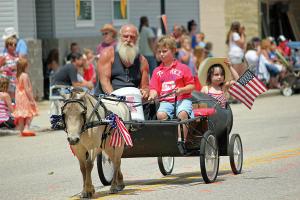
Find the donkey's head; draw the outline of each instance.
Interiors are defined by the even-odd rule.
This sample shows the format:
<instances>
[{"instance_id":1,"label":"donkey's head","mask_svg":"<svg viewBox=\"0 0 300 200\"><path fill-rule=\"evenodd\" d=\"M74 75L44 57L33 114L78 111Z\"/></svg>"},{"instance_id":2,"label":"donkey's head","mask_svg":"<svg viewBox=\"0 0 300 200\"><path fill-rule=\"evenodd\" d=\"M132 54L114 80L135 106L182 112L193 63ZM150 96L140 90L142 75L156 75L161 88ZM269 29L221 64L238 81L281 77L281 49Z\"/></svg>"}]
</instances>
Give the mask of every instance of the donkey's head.
<instances>
[{"instance_id":1,"label":"donkey's head","mask_svg":"<svg viewBox=\"0 0 300 200\"><path fill-rule=\"evenodd\" d=\"M87 116L87 109L85 101L85 97L86 93L80 92L81 93L75 92L71 92L73 93L63 96L65 97L65 101L63 106L62 107L62 117L64 122L65 128L65 130L67 134L67 139L70 145L76 145L80 140L80 136L83 131Z\"/></svg>"}]
</instances>

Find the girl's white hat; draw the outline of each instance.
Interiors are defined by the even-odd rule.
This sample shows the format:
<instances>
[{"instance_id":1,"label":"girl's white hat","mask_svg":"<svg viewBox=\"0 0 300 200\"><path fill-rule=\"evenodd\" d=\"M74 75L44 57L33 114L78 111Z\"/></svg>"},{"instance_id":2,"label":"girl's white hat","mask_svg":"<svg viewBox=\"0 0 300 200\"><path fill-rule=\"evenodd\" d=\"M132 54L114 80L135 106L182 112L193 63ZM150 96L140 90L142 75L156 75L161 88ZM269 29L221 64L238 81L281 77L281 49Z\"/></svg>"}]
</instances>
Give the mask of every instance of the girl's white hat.
<instances>
[{"instance_id":1,"label":"girl's white hat","mask_svg":"<svg viewBox=\"0 0 300 200\"><path fill-rule=\"evenodd\" d=\"M207 82L206 84L208 70L210 67L216 64L220 64L224 68L225 74L225 78L224 82L229 81L233 78L231 78L231 73L229 68L225 62L223 62L227 59L223 57L208 57L210 58L206 58L200 65L198 72L198 77L200 82L202 86L207 85Z\"/></svg>"}]
</instances>

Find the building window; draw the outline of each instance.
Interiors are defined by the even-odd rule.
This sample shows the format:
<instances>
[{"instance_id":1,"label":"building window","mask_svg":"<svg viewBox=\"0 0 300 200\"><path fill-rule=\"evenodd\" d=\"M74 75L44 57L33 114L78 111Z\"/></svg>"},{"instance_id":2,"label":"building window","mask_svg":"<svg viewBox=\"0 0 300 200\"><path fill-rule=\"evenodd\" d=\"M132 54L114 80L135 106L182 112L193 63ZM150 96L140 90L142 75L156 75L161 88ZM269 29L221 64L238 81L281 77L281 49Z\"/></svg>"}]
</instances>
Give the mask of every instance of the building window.
<instances>
[{"instance_id":1,"label":"building window","mask_svg":"<svg viewBox=\"0 0 300 200\"><path fill-rule=\"evenodd\" d=\"M95 26L94 7L94 0L75 0L75 17L76 27L91 27Z\"/></svg>"},{"instance_id":2,"label":"building window","mask_svg":"<svg viewBox=\"0 0 300 200\"><path fill-rule=\"evenodd\" d=\"M113 23L115 26L119 26L128 23L129 19L128 18L128 0L112 0L112 4Z\"/></svg>"}]
</instances>

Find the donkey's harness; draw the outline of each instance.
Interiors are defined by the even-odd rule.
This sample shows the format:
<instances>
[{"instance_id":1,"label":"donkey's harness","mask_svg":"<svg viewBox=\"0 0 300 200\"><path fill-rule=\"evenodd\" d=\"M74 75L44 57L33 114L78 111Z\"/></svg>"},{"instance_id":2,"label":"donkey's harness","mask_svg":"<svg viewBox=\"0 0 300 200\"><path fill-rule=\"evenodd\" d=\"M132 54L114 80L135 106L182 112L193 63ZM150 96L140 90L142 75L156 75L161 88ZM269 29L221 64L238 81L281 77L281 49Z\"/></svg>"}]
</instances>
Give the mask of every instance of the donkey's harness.
<instances>
[{"instance_id":1,"label":"donkey's harness","mask_svg":"<svg viewBox=\"0 0 300 200\"><path fill-rule=\"evenodd\" d=\"M106 132L107 126L108 126L110 121L105 119L103 119L102 120L98 111L98 107L100 106L104 109L105 117L103 118L105 118L111 114L112 112L109 110L107 108L101 100L100 98L94 106L92 102L90 99L88 99L91 104L93 107L93 109L90 115L87 118L87 108L85 104L84 106L84 101L81 99L68 99L64 101L64 104L61 109L62 116L62 120L65 128L66 133L67 132L65 124L65 116L64 112L63 112L66 106L71 103L76 103L80 105L83 109L83 112L81 113L84 122L81 128L81 134L87 130L87 129L92 128L103 125L105 125L105 131L103 132ZM96 115L98 120L96 121L91 121L92 118L95 113Z\"/></svg>"}]
</instances>

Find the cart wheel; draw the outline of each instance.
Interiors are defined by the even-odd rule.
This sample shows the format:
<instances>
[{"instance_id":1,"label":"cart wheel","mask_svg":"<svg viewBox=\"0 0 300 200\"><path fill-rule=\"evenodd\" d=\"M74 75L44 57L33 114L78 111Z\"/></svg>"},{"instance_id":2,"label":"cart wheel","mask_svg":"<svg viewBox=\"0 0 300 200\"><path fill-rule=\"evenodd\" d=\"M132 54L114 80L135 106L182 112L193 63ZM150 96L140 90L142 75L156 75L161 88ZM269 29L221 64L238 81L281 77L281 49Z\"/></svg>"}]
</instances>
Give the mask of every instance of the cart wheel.
<instances>
[{"instance_id":1,"label":"cart wheel","mask_svg":"<svg viewBox=\"0 0 300 200\"><path fill-rule=\"evenodd\" d=\"M229 155L231 168L234 174L240 174L242 170L243 160L243 151L242 142L240 137L239 134L233 134L231 137L229 144Z\"/></svg>"},{"instance_id":2,"label":"cart wheel","mask_svg":"<svg viewBox=\"0 0 300 200\"><path fill-rule=\"evenodd\" d=\"M106 186L111 185L111 184L113 177L114 170L112 161L109 159L108 155L107 155L103 152L101 152L97 157L97 165L98 173L100 180L104 186Z\"/></svg>"},{"instance_id":3,"label":"cart wheel","mask_svg":"<svg viewBox=\"0 0 300 200\"><path fill-rule=\"evenodd\" d=\"M174 166L174 157L158 157L157 159L158 161L158 165L161 173L165 176L170 175L172 173Z\"/></svg>"},{"instance_id":4,"label":"cart wheel","mask_svg":"<svg viewBox=\"0 0 300 200\"><path fill-rule=\"evenodd\" d=\"M292 95L293 94L293 90L292 87L288 86L286 88L285 86L282 90L282 94L287 97Z\"/></svg>"},{"instance_id":5,"label":"cart wheel","mask_svg":"<svg viewBox=\"0 0 300 200\"><path fill-rule=\"evenodd\" d=\"M205 183L210 183L214 182L217 177L219 168L219 162L218 147L216 138L211 130L209 130L204 133L202 140L201 138L200 151L200 163L201 173Z\"/></svg>"}]
</instances>

